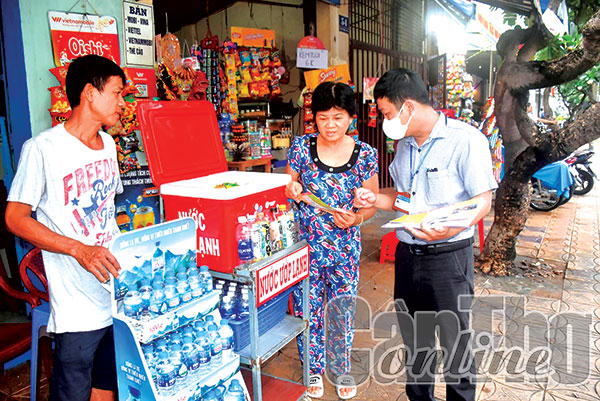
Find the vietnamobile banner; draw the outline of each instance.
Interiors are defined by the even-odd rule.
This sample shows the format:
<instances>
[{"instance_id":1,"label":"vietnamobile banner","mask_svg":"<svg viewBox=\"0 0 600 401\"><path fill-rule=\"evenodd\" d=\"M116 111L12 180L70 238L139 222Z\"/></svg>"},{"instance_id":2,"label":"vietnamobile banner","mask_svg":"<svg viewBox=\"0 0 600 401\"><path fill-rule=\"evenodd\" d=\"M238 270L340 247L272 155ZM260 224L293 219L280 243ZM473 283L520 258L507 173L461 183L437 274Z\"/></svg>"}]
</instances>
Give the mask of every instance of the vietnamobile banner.
<instances>
[{"instance_id":1,"label":"vietnamobile banner","mask_svg":"<svg viewBox=\"0 0 600 401\"><path fill-rule=\"evenodd\" d=\"M307 87L312 90L313 90L321 83L330 81L338 83L350 83L350 77L349 68L348 64L341 64L325 69L314 70L305 72L304 75Z\"/></svg>"},{"instance_id":2,"label":"vietnamobile banner","mask_svg":"<svg viewBox=\"0 0 600 401\"><path fill-rule=\"evenodd\" d=\"M60 66L64 65L73 59L88 54L94 54L106 57L113 60L116 64L120 65L120 48L118 38L116 19L114 17L51 11L48 13L55 65Z\"/></svg>"},{"instance_id":3,"label":"vietnamobile banner","mask_svg":"<svg viewBox=\"0 0 600 401\"><path fill-rule=\"evenodd\" d=\"M257 270L256 274L257 284L257 306L261 305L285 289L307 277L309 273L309 247L307 245L288 255L287 256Z\"/></svg>"}]
</instances>

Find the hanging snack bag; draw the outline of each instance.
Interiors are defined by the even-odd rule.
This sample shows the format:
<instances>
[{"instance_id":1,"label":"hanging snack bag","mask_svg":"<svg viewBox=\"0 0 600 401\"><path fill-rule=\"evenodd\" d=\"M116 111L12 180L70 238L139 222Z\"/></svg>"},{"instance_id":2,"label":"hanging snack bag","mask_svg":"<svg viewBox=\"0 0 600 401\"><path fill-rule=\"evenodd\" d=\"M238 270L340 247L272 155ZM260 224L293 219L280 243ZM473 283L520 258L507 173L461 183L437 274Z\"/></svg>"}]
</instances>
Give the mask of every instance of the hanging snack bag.
<instances>
[{"instance_id":1,"label":"hanging snack bag","mask_svg":"<svg viewBox=\"0 0 600 401\"><path fill-rule=\"evenodd\" d=\"M372 102L369 105L368 119L369 119L368 123L368 127L376 127L377 125L376 121L377 115L377 108L376 103Z\"/></svg>"}]
</instances>

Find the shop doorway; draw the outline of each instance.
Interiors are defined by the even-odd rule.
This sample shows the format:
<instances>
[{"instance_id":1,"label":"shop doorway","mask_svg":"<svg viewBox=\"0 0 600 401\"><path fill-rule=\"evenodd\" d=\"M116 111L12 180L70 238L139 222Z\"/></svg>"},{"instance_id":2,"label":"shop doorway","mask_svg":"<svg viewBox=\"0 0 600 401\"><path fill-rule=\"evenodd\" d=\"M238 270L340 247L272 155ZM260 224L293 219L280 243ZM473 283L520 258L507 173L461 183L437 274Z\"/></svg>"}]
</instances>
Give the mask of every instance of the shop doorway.
<instances>
[{"instance_id":1,"label":"shop doorway","mask_svg":"<svg viewBox=\"0 0 600 401\"><path fill-rule=\"evenodd\" d=\"M358 123L359 139L378 149L380 188L392 186L393 184L388 168L394 156L393 150L389 151L386 139L381 129L381 122L379 117L375 127L368 127L369 104L363 102L363 77L379 77L389 69L399 67L409 68L419 73L427 83L426 57L422 52L424 33L422 0L381 0L376 2L365 0L349 1L350 29L350 65L352 81L357 85L357 100L359 104Z\"/></svg>"}]
</instances>

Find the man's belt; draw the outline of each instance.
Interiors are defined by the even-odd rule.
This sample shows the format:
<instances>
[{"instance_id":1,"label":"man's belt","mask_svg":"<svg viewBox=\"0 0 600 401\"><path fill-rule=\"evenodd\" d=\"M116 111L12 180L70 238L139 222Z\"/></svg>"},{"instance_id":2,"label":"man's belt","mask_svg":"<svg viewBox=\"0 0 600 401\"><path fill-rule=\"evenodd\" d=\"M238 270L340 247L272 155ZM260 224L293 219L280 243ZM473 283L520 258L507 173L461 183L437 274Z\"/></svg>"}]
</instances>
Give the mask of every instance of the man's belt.
<instances>
[{"instance_id":1,"label":"man's belt","mask_svg":"<svg viewBox=\"0 0 600 401\"><path fill-rule=\"evenodd\" d=\"M402 243L408 249L411 254L417 256L430 255L434 255L453 251L467 247L472 245L474 241L472 236L471 238L461 240L453 242L448 242L422 245Z\"/></svg>"}]
</instances>

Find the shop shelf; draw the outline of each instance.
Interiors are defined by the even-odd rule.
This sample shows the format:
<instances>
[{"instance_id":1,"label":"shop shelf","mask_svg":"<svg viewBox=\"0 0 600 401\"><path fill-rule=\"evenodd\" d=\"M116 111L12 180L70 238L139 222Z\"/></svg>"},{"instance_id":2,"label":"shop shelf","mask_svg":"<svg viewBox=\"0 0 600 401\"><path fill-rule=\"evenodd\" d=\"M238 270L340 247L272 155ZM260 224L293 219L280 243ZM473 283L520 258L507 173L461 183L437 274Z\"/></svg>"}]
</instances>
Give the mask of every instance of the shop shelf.
<instances>
[{"instance_id":1,"label":"shop shelf","mask_svg":"<svg viewBox=\"0 0 600 401\"><path fill-rule=\"evenodd\" d=\"M262 362L268 359L291 341L307 327L305 322L300 318L289 315L285 315L284 319L266 333L258 338L258 356L254 359ZM251 345L248 345L239 352L242 363L248 365L254 365L251 355Z\"/></svg>"},{"instance_id":2,"label":"shop shelf","mask_svg":"<svg viewBox=\"0 0 600 401\"><path fill-rule=\"evenodd\" d=\"M214 291L194 301L147 321L136 320L126 316L121 312L116 315L119 319L127 322L133 329L136 340L142 343L147 343L157 338L205 315L217 307L219 300L219 294Z\"/></svg>"},{"instance_id":3,"label":"shop shelf","mask_svg":"<svg viewBox=\"0 0 600 401\"><path fill-rule=\"evenodd\" d=\"M276 377L266 374L261 375L262 398L266 400L291 401L297 401L304 399L304 395L306 394L307 387L298 383ZM241 370L242 376L247 385L252 400L256 399L253 393L253 384L252 373L250 370L242 368Z\"/></svg>"}]
</instances>

